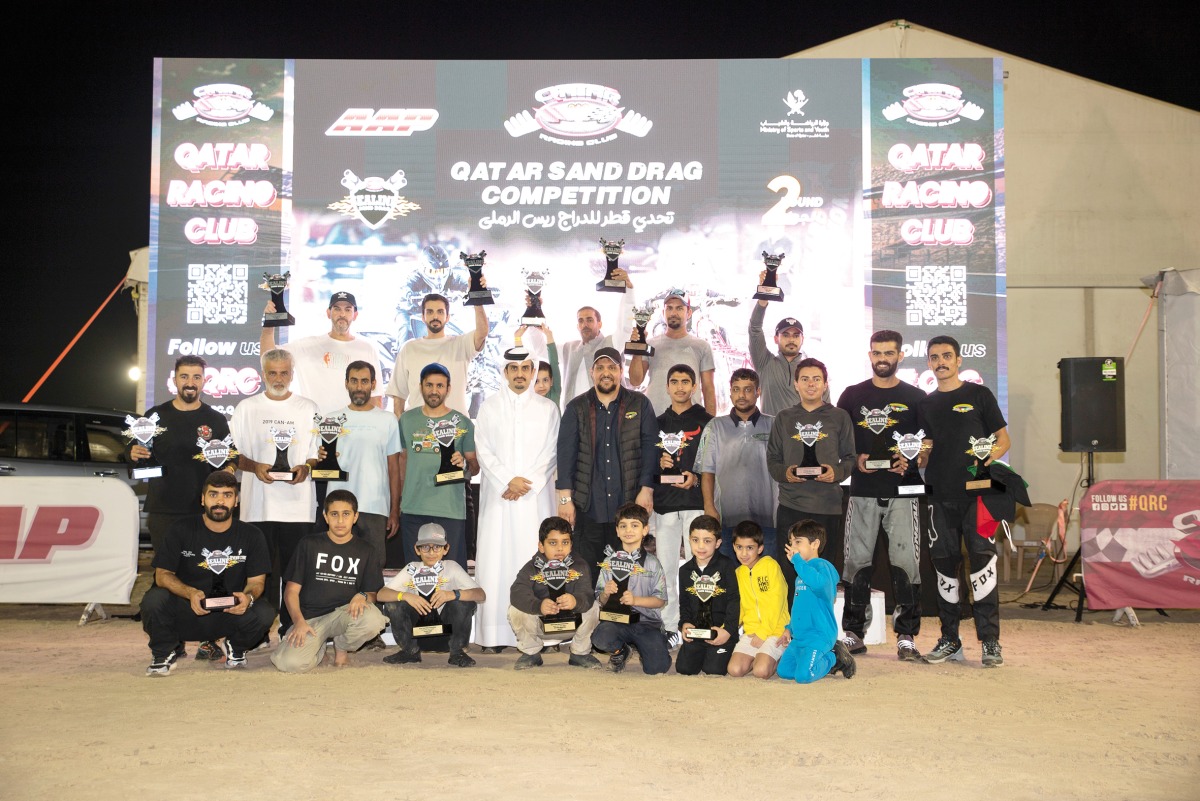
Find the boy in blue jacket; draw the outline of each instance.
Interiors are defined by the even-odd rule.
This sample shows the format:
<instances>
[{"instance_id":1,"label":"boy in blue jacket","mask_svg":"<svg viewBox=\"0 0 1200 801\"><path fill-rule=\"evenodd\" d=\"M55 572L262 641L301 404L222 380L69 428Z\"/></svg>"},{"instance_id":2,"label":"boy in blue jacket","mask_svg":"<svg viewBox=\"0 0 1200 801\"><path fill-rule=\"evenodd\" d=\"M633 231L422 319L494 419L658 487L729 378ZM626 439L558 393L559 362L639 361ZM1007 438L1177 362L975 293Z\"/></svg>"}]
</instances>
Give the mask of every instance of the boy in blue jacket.
<instances>
[{"instance_id":1,"label":"boy in blue jacket","mask_svg":"<svg viewBox=\"0 0 1200 801\"><path fill-rule=\"evenodd\" d=\"M794 680L798 683L809 683L840 671L845 678L851 678L857 668L845 644L838 638L839 628L834 615L834 602L839 578L836 567L818 555L827 539L825 528L810 518L795 523L788 532L788 543L784 552L796 571L795 589L789 626L791 640L778 664L777 673L781 678Z\"/></svg>"}]
</instances>

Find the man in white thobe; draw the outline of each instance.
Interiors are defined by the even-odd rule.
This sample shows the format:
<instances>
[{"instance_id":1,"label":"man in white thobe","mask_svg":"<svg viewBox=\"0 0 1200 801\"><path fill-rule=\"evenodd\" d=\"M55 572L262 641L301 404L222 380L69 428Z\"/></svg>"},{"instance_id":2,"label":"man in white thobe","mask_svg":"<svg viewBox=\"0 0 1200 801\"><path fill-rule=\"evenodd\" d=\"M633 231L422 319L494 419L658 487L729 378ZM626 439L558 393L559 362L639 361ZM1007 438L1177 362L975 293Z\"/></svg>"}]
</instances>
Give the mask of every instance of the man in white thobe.
<instances>
[{"instance_id":1,"label":"man in white thobe","mask_svg":"<svg viewBox=\"0 0 1200 801\"><path fill-rule=\"evenodd\" d=\"M489 599L479 604L475 624L475 641L489 653L517 643L508 619L508 590L520 569L536 551L540 522L554 512L556 453L560 416L557 405L533 391L539 361L546 357L518 345L505 353L504 375L508 385L482 402L476 422L476 451L481 471L475 578Z\"/></svg>"}]
</instances>

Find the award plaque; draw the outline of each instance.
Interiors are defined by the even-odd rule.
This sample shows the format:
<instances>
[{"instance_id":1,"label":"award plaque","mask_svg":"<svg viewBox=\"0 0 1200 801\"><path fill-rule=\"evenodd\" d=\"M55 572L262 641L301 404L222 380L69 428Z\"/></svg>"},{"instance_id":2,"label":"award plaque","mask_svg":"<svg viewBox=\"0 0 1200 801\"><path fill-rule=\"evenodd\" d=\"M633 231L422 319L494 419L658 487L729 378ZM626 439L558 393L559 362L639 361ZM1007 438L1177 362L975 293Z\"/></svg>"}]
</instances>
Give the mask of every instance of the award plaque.
<instances>
[{"instance_id":1,"label":"award plaque","mask_svg":"<svg viewBox=\"0 0 1200 801\"><path fill-rule=\"evenodd\" d=\"M491 291L483 286L483 267L487 251L482 250L476 254L469 254L460 252L460 257L467 266L469 274L469 288L464 301L465 306L493 305L494 301Z\"/></svg>"},{"instance_id":2,"label":"award plaque","mask_svg":"<svg viewBox=\"0 0 1200 801\"><path fill-rule=\"evenodd\" d=\"M543 312L541 295L547 276L547 271L529 271L524 273L527 293L527 306L523 315L520 320L521 325L542 327L547 321Z\"/></svg>"},{"instance_id":3,"label":"award plaque","mask_svg":"<svg viewBox=\"0 0 1200 801\"><path fill-rule=\"evenodd\" d=\"M222 469L229 460L237 458L238 454L233 445L232 435L227 435L221 440L198 437L196 445L201 450L192 458L205 462L215 469Z\"/></svg>"},{"instance_id":4,"label":"award plaque","mask_svg":"<svg viewBox=\"0 0 1200 801\"><path fill-rule=\"evenodd\" d=\"M428 601L438 588L441 581L443 565L440 561L431 566L413 563L407 567L413 585L421 597ZM441 621L439 612L435 609L428 614L421 617L413 627L413 637L422 638L440 636L451 633L452 626Z\"/></svg>"},{"instance_id":5,"label":"award plaque","mask_svg":"<svg viewBox=\"0 0 1200 801\"><path fill-rule=\"evenodd\" d=\"M606 260L606 273L604 278L596 284L596 290L604 292L611 292L626 293L627 285L625 281L613 277L613 273L618 267L619 258L623 251L624 239L614 242L599 238Z\"/></svg>"},{"instance_id":6,"label":"award plaque","mask_svg":"<svg viewBox=\"0 0 1200 801\"><path fill-rule=\"evenodd\" d=\"M800 478L811 478L821 475L824 469L817 459L815 452L815 443L825 435L821 434L822 423L818 422L814 424L804 424L797 422L795 426L798 433L792 436L803 444L804 450L801 464L793 468L793 474Z\"/></svg>"},{"instance_id":7,"label":"award plaque","mask_svg":"<svg viewBox=\"0 0 1200 801\"><path fill-rule=\"evenodd\" d=\"M572 560L569 556L564 560L547 560L543 562L540 555L534 565L539 567L539 573L534 576L534 595L540 600L548 598L554 600L564 595L564 588L568 582L579 578L580 574L571 569ZM561 611L553 615L539 615L545 634L565 634L572 635L582 623L582 615L573 611Z\"/></svg>"},{"instance_id":8,"label":"award plaque","mask_svg":"<svg viewBox=\"0 0 1200 801\"><path fill-rule=\"evenodd\" d=\"M346 481L349 477L349 473L341 469L337 459L337 444L339 436L345 432L344 425L347 419L345 413L337 416L326 416L314 415L314 421L317 425L317 432L324 444L325 456L319 463L314 466L310 474L313 481Z\"/></svg>"},{"instance_id":9,"label":"award plaque","mask_svg":"<svg viewBox=\"0 0 1200 801\"><path fill-rule=\"evenodd\" d=\"M427 422L433 437L440 445L441 461L438 472L435 476L435 485L439 487L466 482L465 468L456 466L450 461L455 452L455 442L458 432L458 428L461 418L456 413L448 419Z\"/></svg>"},{"instance_id":10,"label":"award plaque","mask_svg":"<svg viewBox=\"0 0 1200 801\"><path fill-rule=\"evenodd\" d=\"M864 406L859 410L863 417L863 424L875 435L865 465L867 470L890 470L892 466L892 450L886 434L886 430L890 422L890 406L886 406L882 409L873 409L869 410Z\"/></svg>"},{"instance_id":11,"label":"award plaque","mask_svg":"<svg viewBox=\"0 0 1200 801\"><path fill-rule=\"evenodd\" d=\"M263 273L264 283L259 287L271 291L271 298L275 311L271 313L264 314L262 326L268 328L291 326L296 323L294 316L289 313L285 306L284 293L288 286L291 273L273 274Z\"/></svg>"},{"instance_id":12,"label":"award plaque","mask_svg":"<svg viewBox=\"0 0 1200 801\"><path fill-rule=\"evenodd\" d=\"M652 308L648 305L644 307L638 307L633 310L634 327L630 341L626 342L623 351L624 355L652 357L656 349L647 343L646 328L653 314Z\"/></svg>"},{"instance_id":13,"label":"award plaque","mask_svg":"<svg viewBox=\"0 0 1200 801\"><path fill-rule=\"evenodd\" d=\"M624 624L638 623L641 614L631 607L618 601L628 587L630 576L641 568L636 559L636 552L632 554L622 551L613 552L610 546L605 546L606 561L601 566L608 569L617 586L617 591L609 597L599 612L600 620Z\"/></svg>"},{"instance_id":14,"label":"award plaque","mask_svg":"<svg viewBox=\"0 0 1200 801\"><path fill-rule=\"evenodd\" d=\"M125 421L129 428L121 433L150 451L153 437L166 431L165 427L158 426L159 416L155 411L148 417L141 417L135 418L131 415L126 416ZM130 478L137 479L146 479L162 477L165 473L165 468L158 463L152 452L147 459L137 461L128 471Z\"/></svg>"},{"instance_id":15,"label":"award plaque","mask_svg":"<svg viewBox=\"0 0 1200 801\"><path fill-rule=\"evenodd\" d=\"M670 433L660 430L660 438L659 447L663 448L670 456L673 462L672 467L663 469L659 477L659 483L665 485L677 485L685 482L686 478L680 471L678 464L679 454L686 445L685 435L682 431Z\"/></svg>"},{"instance_id":16,"label":"award plaque","mask_svg":"<svg viewBox=\"0 0 1200 801\"><path fill-rule=\"evenodd\" d=\"M716 633L712 624L711 599L716 595L723 594L724 590L719 586L720 574L703 575L693 571L691 574L692 586L686 590L696 596L699 601L699 608L696 625L686 633L687 638L693 640L711 640L715 638Z\"/></svg>"},{"instance_id":17,"label":"award plaque","mask_svg":"<svg viewBox=\"0 0 1200 801\"><path fill-rule=\"evenodd\" d=\"M767 273L763 283L759 285L753 297L757 300L770 301L784 301L784 294L777 284L777 272L785 254L772 255L763 250L762 255Z\"/></svg>"},{"instance_id":18,"label":"award plaque","mask_svg":"<svg viewBox=\"0 0 1200 801\"><path fill-rule=\"evenodd\" d=\"M970 448L965 453L975 456L975 463L967 468L969 473L973 476L973 480L968 480L965 484L965 488L970 491L986 490L992 488L992 481L988 466L983 463L992 453L996 440L996 435L992 434L987 437L981 438L969 437Z\"/></svg>"},{"instance_id":19,"label":"award plaque","mask_svg":"<svg viewBox=\"0 0 1200 801\"><path fill-rule=\"evenodd\" d=\"M923 440L925 435L924 430L919 430L914 434L901 435L898 431L893 433L893 438L896 443L895 449L910 463L910 469L897 488L898 495L902 496L919 495L925 494L925 484L919 480L919 472L913 470L913 462L924 448ZM916 483L909 483L907 476L917 477Z\"/></svg>"},{"instance_id":20,"label":"award plaque","mask_svg":"<svg viewBox=\"0 0 1200 801\"><path fill-rule=\"evenodd\" d=\"M276 481L290 481L295 478L288 460L288 450L295 436L295 428L290 426L282 430L277 429L272 425L268 430L276 449L276 458L268 473L269 477Z\"/></svg>"},{"instance_id":21,"label":"award plaque","mask_svg":"<svg viewBox=\"0 0 1200 801\"><path fill-rule=\"evenodd\" d=\"M213 551L202 549L201 554L204 558L209 570L215 573L212 586L200 603L201 607L208 611L224 610L236 606L239 601L226 588L223 573L229 563L232 553L232 548L228 546L225 550Z\"/></svg>"}]
</instances>

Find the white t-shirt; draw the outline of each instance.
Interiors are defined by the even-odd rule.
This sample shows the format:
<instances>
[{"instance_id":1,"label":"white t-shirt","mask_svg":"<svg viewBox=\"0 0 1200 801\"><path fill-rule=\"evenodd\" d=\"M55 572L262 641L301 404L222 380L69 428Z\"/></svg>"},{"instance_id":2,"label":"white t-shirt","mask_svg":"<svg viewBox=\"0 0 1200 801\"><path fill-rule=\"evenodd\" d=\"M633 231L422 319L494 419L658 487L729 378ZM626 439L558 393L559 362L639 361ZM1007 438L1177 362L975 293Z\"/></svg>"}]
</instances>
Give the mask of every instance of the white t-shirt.
<instances>
[{"instance_id":1,"label":"white t-shirt","mask_svg":"<svg viewBox=\"0 0 1200 801\"><path fill-rule=\"evenodd\" d=\"M381 373L376 348L371 341L361 338L344 341L334 339L326 333L302 338L281 346L293 355L295 362L295 375L292 387L293 391L313 400L322 412L333 410L347 405L349 398L345 385L346 368L352 361L365 361L374 367L377 384L374 395L379 396L383 394Z\"/></svg>"},{"instance_id":2,"label":"white t-shirt","mask_svg":"<svg viewBox=\"0 0 1200 801\"><path fill-rule=\"evenodd\" d=\"M273 400L265 392L241 400L236 406L229 425L237 450L252 460L272 465L276 459L277 447L271 433L272 428L281 431L294 430L287 452L288 465L293 467L317 456L319 439L314 418L319 412L312 400L294 393L284 400ZM310 479L295 485L279 481L269 484L260 481L253 472L243 471L241 480L240 519L247 522L311 522L315 519L316 505L315 486Z\"/></svg>"},{"instance_id":3,"label":"white t-shirt","mask_svg":"<svg viewBox=\"0 0 1200 801\"><path fill-rule=\"evenodd\" d=\"M327 414L346 416L342 434L337 441L338 461L341 468L349 474L348 481L328 481L328 490L345 489L354 493L358 501L358 512L387 516L390 508L390 490L387 466L387 456L402 452L398 421L392 413L376 408L366 411L353 411L348 406Z\"/></svg>"},{"instance_id":4,"label":"white t-shirt","mask_svg":"<svg viewBox=\"0 0 1200 801\"><path fill-rule=\"evenodd\" d=\"M466 397L467 367L478 351L474 348L474 332L442 337L412 339L404 343L397 357L394 370L386 391L388 395L405 401L405 409L411 409L423 402L420 390L420 372L426 365L436 362L446 367L450 373L451 379L450 393L444 404L453 409L465 410L469 408Z\"/></svg>"}]
</instances>

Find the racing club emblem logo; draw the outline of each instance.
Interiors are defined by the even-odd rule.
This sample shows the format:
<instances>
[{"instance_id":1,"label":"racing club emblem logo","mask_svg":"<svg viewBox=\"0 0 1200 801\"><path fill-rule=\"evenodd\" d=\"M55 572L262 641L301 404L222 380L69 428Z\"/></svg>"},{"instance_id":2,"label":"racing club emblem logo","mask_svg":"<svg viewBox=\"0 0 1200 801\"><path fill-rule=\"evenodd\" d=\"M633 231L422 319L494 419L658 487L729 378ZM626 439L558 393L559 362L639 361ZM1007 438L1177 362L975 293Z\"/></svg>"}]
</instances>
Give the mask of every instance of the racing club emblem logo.
<instances>
[{"instance_id":1,"label":"racing club emblem logo","mask_svg":"<svg viewBox=\"0 0 1200 801\"><path fill-rule=\"evenodd\" d=\"M881 111L886 120L893 121L906 117L910 124L928 127L937 127L951 125L963 118L977 122L984 114L984 109L972 102L964 102L961 88L952 85L937 83L926 83L906 87L902 92L905 98L903 102L895 101Z\"/></svg>"},{"instance_id":2,"label":"racing club emblem logo","mask_svg":"<svg viewBox=\"0 0 1200 801\"><path fill-rule=\"evenodd\" d=\"M269 121L274 113L273 109L254 99L251 88L235 84L215 83L197 87L193 91L196 100L181 103L172 109L173 116L181 122L194 118L202 124L214 127L233 127L245 124L252 120Z\"/></svg>"},{"instance_id":3,"label":"racing club emblem logo","mask_svg":"<svg viewBox=\"0 0 1200 801\"><path fill-rule=\"evenodd\" d=\"M542 105L534 109L522 111L505 121L504 127L512 137L516 138L540 129L542 139L558 144L575 145L580 138L588 145L598 144L616 139L618 131L639 137L645 137L653 126L652 121L639 113L620 107L620 94L614 89L596 84L570 83L546 87L535 92L535 100Z\"/></svg>"},{"instance_id":4,"label":"racing club emblem logo","mask_svg":"<svg viewBox=\"0 0 1200 801\"><path fill-rule=\"evenodd\" d=\"M408 200L398 192L407 185L404 170L397 170L390 178L368 177L362 180L347 168L340 183L349 191L344 198L328 205L329 209L359 220L372 229L377 229L389 220L408 215L412 211L420 209L419 205Z\"/></svg>"}]
</instances>

